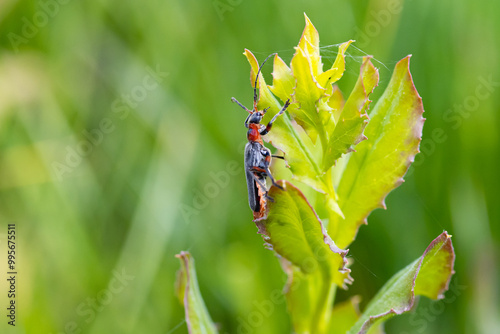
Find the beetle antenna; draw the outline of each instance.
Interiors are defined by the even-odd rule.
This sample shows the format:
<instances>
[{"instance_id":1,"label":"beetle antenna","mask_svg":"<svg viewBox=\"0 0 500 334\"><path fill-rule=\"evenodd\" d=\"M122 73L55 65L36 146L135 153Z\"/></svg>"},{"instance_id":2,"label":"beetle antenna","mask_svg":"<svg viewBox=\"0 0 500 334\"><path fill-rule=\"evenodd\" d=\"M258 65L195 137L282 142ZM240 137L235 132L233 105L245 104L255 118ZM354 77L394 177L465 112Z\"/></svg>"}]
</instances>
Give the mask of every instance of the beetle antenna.
<instances>
[{"instance_id":1,"label":"beetle antenna","mask_svg":"<svg viewBox=\"0 0 500 334\"><path fill-rule=\"evenodd\" d=\"M257 73L254 86L254 110L257 110L257 84L259 76L260 73L262 68L266 62L271 56L276 55L276 53L272 53L274 54L270 54L263 62L260 66Z\"/></svg>"}]
</instances>

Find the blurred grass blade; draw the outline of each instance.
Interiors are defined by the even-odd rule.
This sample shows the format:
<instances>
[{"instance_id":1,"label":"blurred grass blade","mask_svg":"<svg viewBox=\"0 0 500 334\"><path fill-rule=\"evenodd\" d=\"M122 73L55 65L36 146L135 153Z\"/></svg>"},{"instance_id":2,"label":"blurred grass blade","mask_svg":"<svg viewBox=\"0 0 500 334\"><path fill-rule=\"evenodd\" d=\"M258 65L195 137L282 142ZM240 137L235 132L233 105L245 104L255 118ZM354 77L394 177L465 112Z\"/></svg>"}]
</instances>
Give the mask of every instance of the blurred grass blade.
<instances>
[{"instance_id":1,"label":"blurred grass blade","mask_svg":"<svg viewBox=\"0 0 500 334\"><path fill-rule=\"evenodd\" d=\"M175 256L180 260L181 266L177 276L176 287L177 295L179 299L184 306L185 312L185 317L190 334L216 334L217 332L216 328L211 319L201 295L198 285L194 263L194 260L189 252L182 252Z\"/></svg>"},{"instance_id":2,"label":"blurred grass blade","mask_svg":"<svg viewBox=\"0 0 500 334\"><path fill-rule=\"evenodd\" d=\"M324 157L323 164L323 171L327 171L342 154L346 154L353 151L352 146L357 144L367 137L363 136L363 131L369 119L367 113L368 107L371 101L367 98L371 94L378 83L379 78L378 71L371 62L369 57L364 57L359 77L354 88L344 106L340 115L339 123L337 123L328 143Z\"/></svg>"},{"instance_id":3,"label":"blurred grass blade","mask_svg":"<svg viewBox=\"0 0 500 334\"><path fill-rule=\"evenodd\" d=\"M455 256L450 235L444 232L429 245L421 257L392 277L377 294L368 305L362 316L350 330L350 334L356 333L361 334L367 333L370 327L375 323L379 324L381 321L385 321L395 315L399 315L410 310L414 306L415 295L423 295L433 299L440 299L444 298L443 293L447 290L453 271Z\"/></svg>"},{"instance_id":4,"label":"blurred grass blade","mask_svg":"<svg viewBox=\"0 0 500 334\"><path fill-rule=\"evenodd\" d=\"M422 117L423 110L422 101L414 86L409 69L409 55L397 63L394 72L387 88L370 114L371 119L364 132L368 139L358 144L356 148L357 152L353 153L342 176L337 190L340 207L346 219L337 217L329 227L329 231L339 247L347 247L354 239L360 225L366 222L368 215L376 208L385 208L384 200L387 194L403 182L403 177L418 151L424 119Z\"/></svg>"},{"instance_id":5,"label":"blurred grass blade","mask_svg":"<svg viewBox=\"0 0 500 334\"><path fill-rule=\"evenodd\" d=\"M283 258L282 263L289 277L287 288L286 297L294 328L297 333L326 333L330 318L336 284L343 287L352 280L346 267L346 250L339 249L327 234L323 224L305 198L301 191L288 182L280 181L285 190L272 186L269 193L273 200L269 205L268 218L256 221L259 231L264 237L269 248L275 251Z\"/></svg>"}]
</instances>

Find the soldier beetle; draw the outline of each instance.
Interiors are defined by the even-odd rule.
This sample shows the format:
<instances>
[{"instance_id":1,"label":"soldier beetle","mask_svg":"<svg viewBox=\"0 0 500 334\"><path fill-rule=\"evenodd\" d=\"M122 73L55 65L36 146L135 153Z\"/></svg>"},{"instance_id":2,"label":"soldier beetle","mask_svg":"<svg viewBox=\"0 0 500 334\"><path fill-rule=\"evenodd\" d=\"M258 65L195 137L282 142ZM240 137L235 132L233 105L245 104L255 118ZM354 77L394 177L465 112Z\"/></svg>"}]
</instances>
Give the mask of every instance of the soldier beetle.
<instances>
[{"instance_id":1,"label":"soldier beetle","mask_svg":"<svg viewBox=\"0 0 500 334\"><path fill-rule=\"evenodd\" d=\"M276 54L270 54L260 66L257 73L254 86L253 110L248 109L233 97L232 100L249 113L245 121L245 127L248 128L247 136L248 142L245 147L244 160L245 171L248 191L249 205L254 213L254 218L263 218L265 214L267 199L272 200L267 194L266 177L271 179L272 184L282 189L276 182L269 169L271 162L271 157L274 157L283 159L284 157L272 155L269 149L264 146L262 136L268 133L271 129L276 118L284 113L290 104L289 98L282 108L271 120L267 125L259 124L269 108L269 107L262 110L258 110L257 105L258 101L257 88L257 84L259 75L263 66L269 58Z\"/></svg>"}]
</instances>

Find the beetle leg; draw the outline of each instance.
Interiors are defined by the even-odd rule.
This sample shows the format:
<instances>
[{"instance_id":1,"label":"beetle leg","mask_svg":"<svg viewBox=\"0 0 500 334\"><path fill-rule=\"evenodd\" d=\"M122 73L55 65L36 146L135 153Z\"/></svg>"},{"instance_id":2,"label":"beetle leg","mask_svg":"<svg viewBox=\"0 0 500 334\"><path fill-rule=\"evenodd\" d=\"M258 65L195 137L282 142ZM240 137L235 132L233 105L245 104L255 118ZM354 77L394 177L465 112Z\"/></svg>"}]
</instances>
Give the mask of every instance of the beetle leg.
<instances>
[{"instance_id":1,"label":"beetle leg","mask_svg":"<svg viewBox=\"0 0 500 334\"><path fill-rule=\"evenodd\" d=\"M272 184L282 190L284 190L284 189L281 185L277 184L268 167L266 167L266 171L267 175L271 180Z\"/></svg>"},{"instance_id":2,"label":"beetle leg","mask_svg":"<svg viewBox=\"0 0 500 334\"><path fill-rule=\"evenodd\" d=\"M266 198L271 198L268 195L267 184L266 186L265 179L261 179L253 173L252 174L255 181L262 189Z\"/></svg>"},{"instance_id":3,"label":"beetle leg","mask_svg":"<svg viewBox=\"0 0 500 334\"><path fill-rule=\"evenodd\" d=\"M267 192L266 192L265 196L267 200L268 200L274 203L275 202L273 197L269 196Z\"/></svg>"},{"instance_id":4,"label":"beetle leg","mask_svg":"<svg viewBox=\"0 0 500 334\"><path fill-rule=\"evenodd\" d=\"M283 114L286 110L290 104L290 100L288 99L285 103L281 110L275 115L260 134L263 135L267 134L271 129L274 122L277 118L279 116Z\"/></svg>"},{"instance_id":5,"label":"beetle leg","mask_svg":"<svg viewBox=\"0 0 500 334\"><path fill-rule=\"evenodd\" d=\"M284 190L284 188L278 184L276 182L270 171L268 166L264 167L266 168L254 167L249 168L250 171L254 172L265 173L271 180L273 185L277 187L282 190ZM255 178L255 175L254 176Z\"/></svg>"},{"instance_id":6,"label":"beetle leg","mask_svg":"<svg viewBox=\"0 0 500 334\"><path fill-rule=\"evenodd\" d=\"M263 179L259 179L256 175L252 173L254 177L254 179L257 183L260 186L264 189L267 194L267 186L264 180Z\"/></svg>"}]
</instances>

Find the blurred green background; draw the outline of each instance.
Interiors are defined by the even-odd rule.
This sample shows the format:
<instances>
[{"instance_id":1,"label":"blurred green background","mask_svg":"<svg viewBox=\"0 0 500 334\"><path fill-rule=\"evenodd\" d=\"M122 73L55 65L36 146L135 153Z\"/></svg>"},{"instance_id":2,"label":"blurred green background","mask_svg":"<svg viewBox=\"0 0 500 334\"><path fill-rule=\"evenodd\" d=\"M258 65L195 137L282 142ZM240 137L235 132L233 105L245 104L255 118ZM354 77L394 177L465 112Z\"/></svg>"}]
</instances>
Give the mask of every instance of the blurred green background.
<instances>
[{"instance_id":1,"label":"blurred green background","mask_svg":"<svg viewBox=\"0 0 500 334\"><path fill-rule=\"evenodd\" d=\"M251 220L242 165L242 149L246 140L243 111L229 101L232 96L251 106L250 68L241 52L247 47L261 60L274 51L289 63L304 26L305 11L320 33L325 67L332 65L338 43L356 38L340 88L348 93L357 75L364 52L375 56L382 77L376 96L384 90L397 60L412 53L411 70L415 84L423 100L426 120L421 151L404 184L387 197L388 210L375 210L350 248L354 283L347 292L338 293L338 302L358 293L363 296L362 307L393 274L422 254L429 242L446 229L452 235L456 253L455 274L445 300L434 303L422 298L416 311L387 322L387 333L500 333L500 195L500 135L500 69L500 2L487 0L351 1L267 1L231 0L209 1L89 1L53 0L29 1L1 0L0 5L0 282L0 333L187 333L182 309L174 295L174 280L179 264L174 254L188 249L195 257L201 291L214 320L221 325L221 333L291 333L284 302L276 304L271 311L262 310L262 303L283 287L286 278L273 254L262 246L263 242ZM6 240L8 223L16 223L18 259L17 327L7 326ZM271 65L263 71L270 81Z\"/></svg>"}]
</instances>

